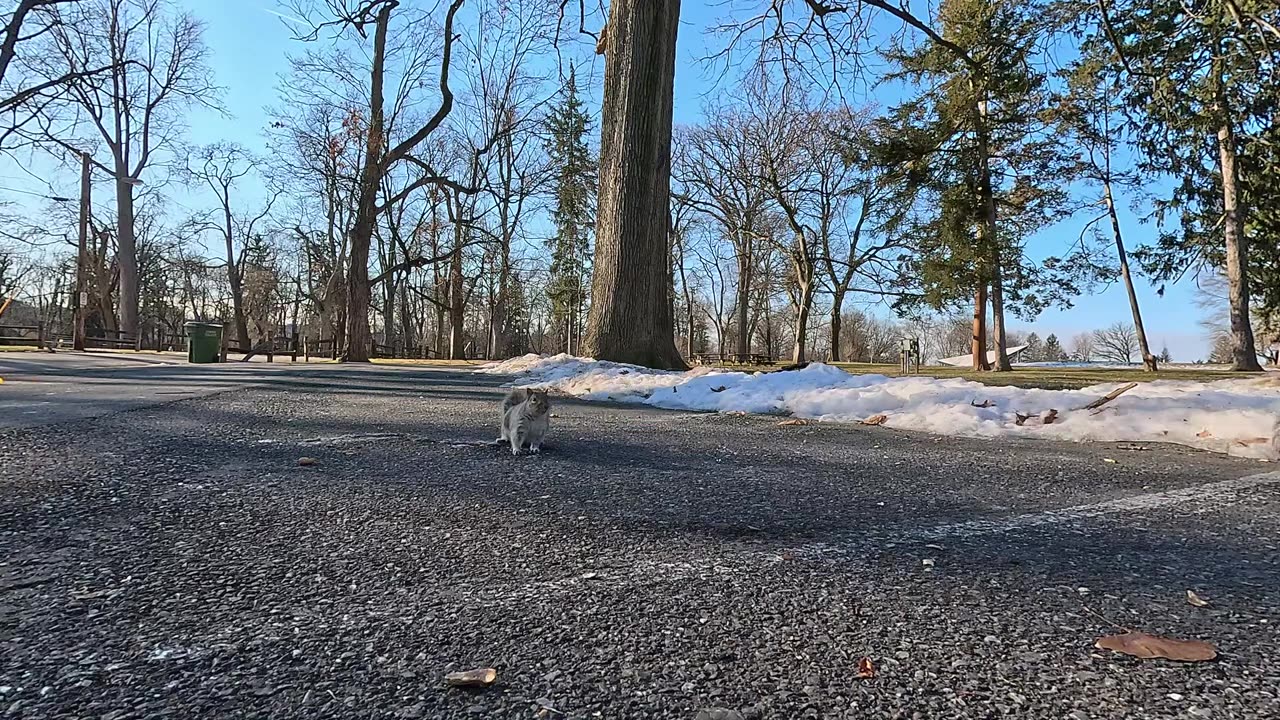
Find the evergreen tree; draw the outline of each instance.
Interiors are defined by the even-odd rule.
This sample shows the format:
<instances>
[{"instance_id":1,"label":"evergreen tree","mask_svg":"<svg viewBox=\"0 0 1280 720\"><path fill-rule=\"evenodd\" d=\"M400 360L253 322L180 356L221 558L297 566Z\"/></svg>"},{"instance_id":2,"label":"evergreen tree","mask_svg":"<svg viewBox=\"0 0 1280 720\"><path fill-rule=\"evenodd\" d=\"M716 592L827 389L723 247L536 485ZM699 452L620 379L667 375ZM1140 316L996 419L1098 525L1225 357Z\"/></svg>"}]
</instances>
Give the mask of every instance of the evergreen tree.
<instances>
[{"instance_id":1,"label":"evergreen tree","mask_svg":"<svg viewBox=\"0 0 1280 720\"><path fill-rule=\"evenodd\" d=\"M910 298L940 309L972 299L974 306L975 363L983 362L988 290L996 339L1001 348L997 369L1006 369L1004 319L1006 309L1027 318L1075 293L1075 274L1083 265L1050 259L1042 265L1024 256L1023 240L1064 215L1066 196L1061 178L1070 162L1040 119L1050 100L1046 74L1036 66L1037 44L1044 31L1044 5L1033 0L944 0L939 7L940 38L918 49L891 54L900 71L893 78L916 84L922 91L893 109L890 119L879 128L874 156L880 166L906 168L907 185L922 201L916 204L922 218L914 235L917 252L907 263L903 274L919 284Z\"/></svg>"},{"instance_id":2,"label":"evergreen tree","mask_svg":"<svg viewBox=\"0 0 1280 720\"><path fill-rule=\"evenodd\" d=\"M551 212L556 234L548 241L551 258L548 292L553 326L561 338L561 347L568 352L576 351L583 331L582 322L589 295L591 239L597 182L596 165L587 142L591 123L577 90L575 73L571 71L561 92L561 101L546 120L549 137L547 150L555 176L555 201Z\"/></svg>"},{"instance_id":3,"label":"evergreen tree","mask_svg":"<svg viewBox=\"0 0 1280 720\"><path fill-rule=\"evenodd\" d=\"M1172 179L1172 192L1156 203L1156 217L1163 232L1157 244L1136 254L1146 271L1163 281L1175 281L1206 263L1223 269L1228 281L1233 369L1260 370L1250 317L1250 226L1254 217L1249 186L1249 157L1258 154L1259 135L1272 129L1280 90L1274 76L1276 62L1274 29L1280 21L1280 10L1272 3L1231 0L1203 0L1192 4L1177 0L1119 0L1094 7L1100 29L1094 43L1125 75L1122 88L1144 171Z\"/></svg>"},{"instance_id":4,"label":"evergreen tree","mask_svg":"<svg viewBox=\"0 0 1280 720\"><path fill-rule=\"evenodd\" d=\"M1171 363L1172 361L1171 355L1169 350L1165 344L1162 349L1159 355L1159 359L1161 363L1166 364Z\"/></svg>"},{"instance_id":5,"label":"evergreen tree","mask_svg":"<svg viewBox=\"0 0 1280 720\"><path fill-rule=\"evenodd\" d=\"M1061 362L1067 359L1067 354L1062 347L1059 340L1055 334L1051 334L1046 338L1042 354L1045 362Z\"/></svg>"},{"instance_id":6,"label":"evergreen tree","mask_svg":"<svg viewBox=\"0 0 1280 720\"><path fill-rule=\"evenodd\" d=\"M1041 362L1046 361L1044 354L1044 346L1040 338L1035 332L1031 332L1027 336L1023 344L1026 346L1021 355L1023 362Z\"/></svg>"}]
</instances>

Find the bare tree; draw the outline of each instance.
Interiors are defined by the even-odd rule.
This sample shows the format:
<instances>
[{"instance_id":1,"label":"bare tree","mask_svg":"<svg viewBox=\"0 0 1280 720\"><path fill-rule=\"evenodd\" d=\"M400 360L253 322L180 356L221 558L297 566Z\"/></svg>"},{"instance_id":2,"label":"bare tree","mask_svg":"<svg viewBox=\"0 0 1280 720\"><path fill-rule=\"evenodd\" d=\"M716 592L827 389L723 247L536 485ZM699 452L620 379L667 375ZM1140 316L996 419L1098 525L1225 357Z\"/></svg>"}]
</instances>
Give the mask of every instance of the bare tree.
<instances>
[{"instance_id":1,"label":"bare tree","mask_svg":"<svg viewBox=\"0 0 1280 720\"><path fill-rule=\"evenodd\" d=\"M51 52L50 39L55 29L68 22L77 22L79 0L19 0L4 21L0 43L0 114L8 114L11 118L0 131L0 147L66 92L72 83L86 83L98 81L110 70L120 67L121 62L113 61L98 67L66 67L58 63L57 52Z\"/></svg>"},{"instance_id":2,"label":"bare tree","mask_svg":"<svg viewBox=\"0 0 1280 720\"><path fill-rule=\"evenodd\" d=\"M256 171L258 160L237 143L222 142L196 149L186 157L184 173L188 182L205 186L211 190L219 205L213 215L193 219L193 225L199 230L209 230L218 234L225 249L224 259L231 294L233 315L239 347L247 352L251 346L249 327L245 311L244 276L244 249L248 240L252 238L260 222L269 214L278 194L269 199L261 209L254 213L237 215L234 208L233 193L239 181Z\"/></svg>"},{"instance_id":3,"label":"bare tree","mask_svg":"<svg viewBox=\"0 0 1280 720\"><path fill-rule=\"evenodd\" d=\"M680 185L679 202L690 205L714 222L732 247L736 270L736 324L738 328L735 353L746 356L750 351L749 315L754 275L761 244L767 241L766 220L767 193L759 180L760 162L757 145L749 140L750 129L747 115L733 108L722 107L711 110L705 124L683 129L677 135L674 173Z\"/></svg>"},{"instance_id":4,"label":"bare tree","mask_svg":"<svg viewBox=\"0 0 1280 720\"><path fill-rule=\"evenodd\" d=\"M1092 333L1094 350L1099 358L1105 361L1125 364L1132 363L1134 354L1138 351L1138 342L1136 333L1132 325L1124 323L1115 323L1107 328L1096 330Z\"/></svg>"},{"instance_id":5,"label":"bare tree","mask_svg":"<svg viewBox=\"0 0 1280 720\"><path fill-rule=\"evenodd\" d=\"M1071 359L1081 362L1089 362L1093 360L1095 352L1095 348L1094 337L1092 333L1080 333L1073 336L1068 347L1068 352Z\"/></svg>"},{"instance_id":6,"label":"bare tree","mask_svg":"<svg viewBox=\"0 0 1280 720\"><path fill-rule=\"evenodd\" d=\"M372 337L369 321L371 290L369 267L371 246L379 214L406 195L428 186L451 183L426 160L413 154L438 130L453 108L454 98L449 81L453 49L458 38L454 30L455 19L465 0L452 0L447 7L441 28L437 107L425 120L407 125L393 136L388 130L397 130L394 122L397 112L420 101L403 92L388 111L386 88L388 77L388 42L394 11L401 6L397 0L316 0L320 8L300 2L295 5L296 13L312 22L313 30L299 38L314 41L325 33L343 34L353 32L361 38L367 37L365 27L373 25L373 38L369 53L366 100L368 106L360 109L359 132L364 147L355 190L354 217L348 233L348 270L346 278L346 330L339 358L345 361L367 362L371 354ZM385 202L379 203L383 180L391 169L401 163L411 163L423 171L415 180ZM425 23L427 18L413 16L412 21ZM324 20L309 20L322 15Z\"/></svg>"},{"instance_id":7,"label":"bare tree","mask_svg":"<svg viewBox=\"0 0 1280 720\"><path fill-rule=\"evenodd\" d=\"M39 142L71 154L94 150L93 165L110 176L115 183L117 260L119 266L120 312L122 331L136 335L139 328L138 262L135 223L135 189L141 178L163 154L173 151L184 129L186 111L194 104L212 105L219 95L208 67L208 50L203 41L203 25L190 14L176 13L166 0L82 0L73 18L54 24L49 33L61 67L78 76L68 82L66 93L46 108L39 119ZM97 74L102 67L111 68L99 80Z\"/></svg>"}]
</instances>

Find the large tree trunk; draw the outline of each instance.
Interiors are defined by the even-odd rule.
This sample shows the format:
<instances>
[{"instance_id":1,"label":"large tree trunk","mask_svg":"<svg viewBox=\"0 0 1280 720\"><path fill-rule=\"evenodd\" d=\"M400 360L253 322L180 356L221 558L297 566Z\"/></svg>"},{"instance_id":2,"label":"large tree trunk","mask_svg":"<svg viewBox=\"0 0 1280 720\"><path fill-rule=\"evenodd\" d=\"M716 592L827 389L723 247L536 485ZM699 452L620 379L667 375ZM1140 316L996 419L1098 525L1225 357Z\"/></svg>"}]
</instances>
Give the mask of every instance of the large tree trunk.
<instances>
[{"instance_id":1,"label":"large tree trunk","mask_svg":"<svg viewBox=\"0 0 1280 720\"><path fill-rule=\"evenodd\" d=\"M1011 364L1008 354L1008 348L1003 299L1003 288L998 251L998 247L994 252L990 299L992 308L992 320L996 346L996 364L993 370L1007 372L1012 370Z\"/></svg>"},{"instance_id":2,"label":"large tree trunk","mask_svg":"<svg viewBox=\"0 0 1280 720\"><path fill-rule=\"evenodd\" d=\"M1215 63L1215 91L1220 124L1217 134L1223 199L1226 267L1232 336L1233 370L1261 372L1262 368L1258 360L1249 311L1249 287L1247 273L1248 239L1243 230L1243 218L1239 206L1239 176L1232 119L1224 87L1222 60Z\"/></svg>"},{"instance_id":3,"label":"large tree trunk","mask_svg":"<svg viewBox=\"0 0 1280 720\"><path fill-rule=\"evenodd\" d=\"M740 252L737 261L738 270L737 305L737 321L738 333L735 352L740 356L744 356L751 352L751 335L749 324L750 298L752 269L751 258L749 254Z\"/></svg>"},{"instance_id":4,"label":"large tree trunk","mask_svg":"<svg viewBox=\"0 0 1280 720\"><path fill-rule=\"evenodd\" d=\"M667 243L675 56L680 0L615 0L611 3L607 34L596 240L592 300L582 352L597 358L663 368L687 367L675 346L668 277Z\"/></svg>"},{"instance_id":5,"label":"large tree trunk","mask_svg":"<svg viewBox=\"0 0 1280 720\"><path fill-rule=\"evenodd\" d=\"M1103 185L1105 202L1112 226L1122 278L1126 288L1139 346L1145 369L1154 373L1158 368L1156 357L1151 353L1143 322L1139 304L1132 278L1116 210L1114 204L1110 180L1104 180Z\"/></svg>"},{"instance_id":6,"label":"large tree trunk","mask_svg":"<svg viewBox=\"0 0 1280 720\"><path fill-rule=\"evenodd\" d=\"M988 253L990 258L989 275L993 330L995 334L996 364L994 369L998 371L1008 371L1012 369L1007 353L1007 336L1005 324L1003 300L1002 266L999 237L997 233L997 211L990 165L990 152L988 132L988 107L985 97L979 97L976 104L976 135L979 166L979 188L982 217L979 227L978 241L981 252ZM982 360L983 369L989 369L984 353ZM985 278L978 282L986 282Z\"/></svg>"},{"instance_id":7,"label":"large tree trunk","mask_svg":"<svg viewBox=\"0 0 1280 720\"><path fill-rule=\"evenodd\" d=\"M382 175L382 159L384 148L384 107L383 88L386 42L390 13L395 5L388 3L383 5L377 16L371 69L370 102L364 161L359 181L356 216L350 236L349 269L347 276L347 324L344 345L340 358L343 362L367 362L370 357L371 336L368 317L371 299L368 269L369 254L377 211L377 194Z\"/></svg>"},{"instance_id":8,"label":"large tree trunk","mask_svg":"<svg viewBox=\"0 0 1280 720\"><path fill-rule=\"evenodd\" d=\"M973 315L971 344L972 352L972 371L984 371L989 370L990 366L986 358L986 309L988 293L987 285L979 272L978 286L975 291L974 311Z\"/></svg>"},{"instance_id":9,"label":"large tree trunk","mask_svg":"<svg viewBox=\"0 0 1280 720\"><path fill-rule=\"evenodd\" d=\"M812 308L812 301L814 292L812 279L801 280L797 293L798 301L796 312L796 324L794 334L793 363L802 363L806 361L806 348L808 323Z\"/></svg>"},{"instance_id":10,"label":"large tree trunk","mask_svg":"<svg viewBox=\"0 0 1280 720\"><path fill-rule=\"evenodd\" d=\"M120 329L128 335L136 336L139 330L139 286L136 243L133 186L124 179L127 175L127 169L118 165L116 187L117 213L117 262L119 270L119 303Z\"/></svg>"}]
</instances>

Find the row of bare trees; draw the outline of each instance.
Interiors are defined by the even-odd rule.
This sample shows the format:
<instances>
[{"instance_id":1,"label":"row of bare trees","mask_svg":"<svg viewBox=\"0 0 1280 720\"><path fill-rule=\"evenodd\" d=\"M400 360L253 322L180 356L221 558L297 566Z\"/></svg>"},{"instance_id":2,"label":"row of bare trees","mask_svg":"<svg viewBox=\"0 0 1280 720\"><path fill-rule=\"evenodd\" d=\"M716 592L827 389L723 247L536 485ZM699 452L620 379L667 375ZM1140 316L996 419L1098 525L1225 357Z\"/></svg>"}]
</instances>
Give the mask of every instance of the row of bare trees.
<instances>
[{"instance_id":1,"label":"row of bare trees","mask_svg":"<svg viewBox=\"0 0 1280 720\"><path fill-rule=\"evenodd\" d=\"M159 333L160 318L225 318L242 347L282 334L330 345L346 361L413 349L453 358L564 350L663 367L678 367L701 346L727 354L843 358L863 355L854 303L873 300L950 339L957 309L970 309L969 347L975 368L1009 369L1007 314L1028 319L1103 280L1127 286L1140 356L1151 370L1159 360L1147 344L1117 198L1143 196L1159 231L1134 254L1140 269L1162 282L1216 268L1225 278L1233 364L1242 370L1257 367L1256 317L1275 317L1274 182L1277 170L1259 114L1278 86L1246 71L1274 68L1274 11L1214 1L1195 14L1176 3L1091 3L1080 0L948 0L929 8L872 0L854 6L802 0L757 0L713 31L729 70L698 125L672 127L678 0L614 0L608 7L555 0L289 0L281 6L296 37L262 153L228 142L190 148L183 137L189 112L221 108L200 20L165 0L21 0L8 20L0 57L5 150L49 154L72 166L86 152L95 185L106 184L112 202L94 204L84 264L93 327L130 336ZM74 304L65 256L74 214L66 202L53 208L54 222L16 232L25 242L55 242L40 293L65 295L50 308ZM1039 232L1096 204L1099 211L1072 247L1028 249ZM883 81L903 89L891 108L855 103L852 97ZM603 100L598 123L589 107L592 49L603 57ZM1201 67L1195 47L1238 47L1239 51ZM1175 181L1172 193L1148 198L1141 188L1155 179ZM180 187L200 198L195 208L165 202ZM887 45L874 32L879 20L898 26ZM1180 30L1172 39L1154 36L1166 19Z\"/></svg>"}]
</instances>

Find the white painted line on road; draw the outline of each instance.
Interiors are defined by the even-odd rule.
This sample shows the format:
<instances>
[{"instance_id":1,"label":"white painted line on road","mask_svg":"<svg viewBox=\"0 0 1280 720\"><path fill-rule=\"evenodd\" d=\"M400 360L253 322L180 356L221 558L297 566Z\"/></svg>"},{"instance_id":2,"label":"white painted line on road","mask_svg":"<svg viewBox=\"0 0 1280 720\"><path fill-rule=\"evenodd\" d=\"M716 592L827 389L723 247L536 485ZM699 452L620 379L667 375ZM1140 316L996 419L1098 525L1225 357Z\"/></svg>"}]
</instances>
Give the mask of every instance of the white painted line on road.
<instances>
[{"instance_id":1,"label":"white painted line on road","mask_svg":"<svg viewBox=\"0 0 1280 720\"><path fill-rule=\"evenodd\" d=\"M981 519L898 531L872 529L857 540L850 542L813 543L788 549L795 555L807 557L837 556L852 553L861 554L867 543L874 544L928 542L1014 532L1027 529L1072 523L1113 514L1145 512L1178 505L1193 504L1195 514L1207 512L1248 499L1243 493L1263 486L1280 484L1280 472L1271 472L1155 493L1147 493L1095 503L1023 514L999 519Z\"/></svg>"},{"instance_id":2,"label":"white painted line on road","mask_svg":"<svg viewBox=\"0 0 1280 720\"><path fill-rule=\"evenodd\" d=\"M908 540L931 540L1010 532L1028 528L1067 523L1118 513L1149 511L1193 502L1210 509L1240 501L1241 493L1261 486L1280 483L1280 472L1271 472L1162 492L1142 494L1096 503L1020 515L997 520L976 520L923 528L906 533L902 537Z\"/></svg>"}]
</instances>

